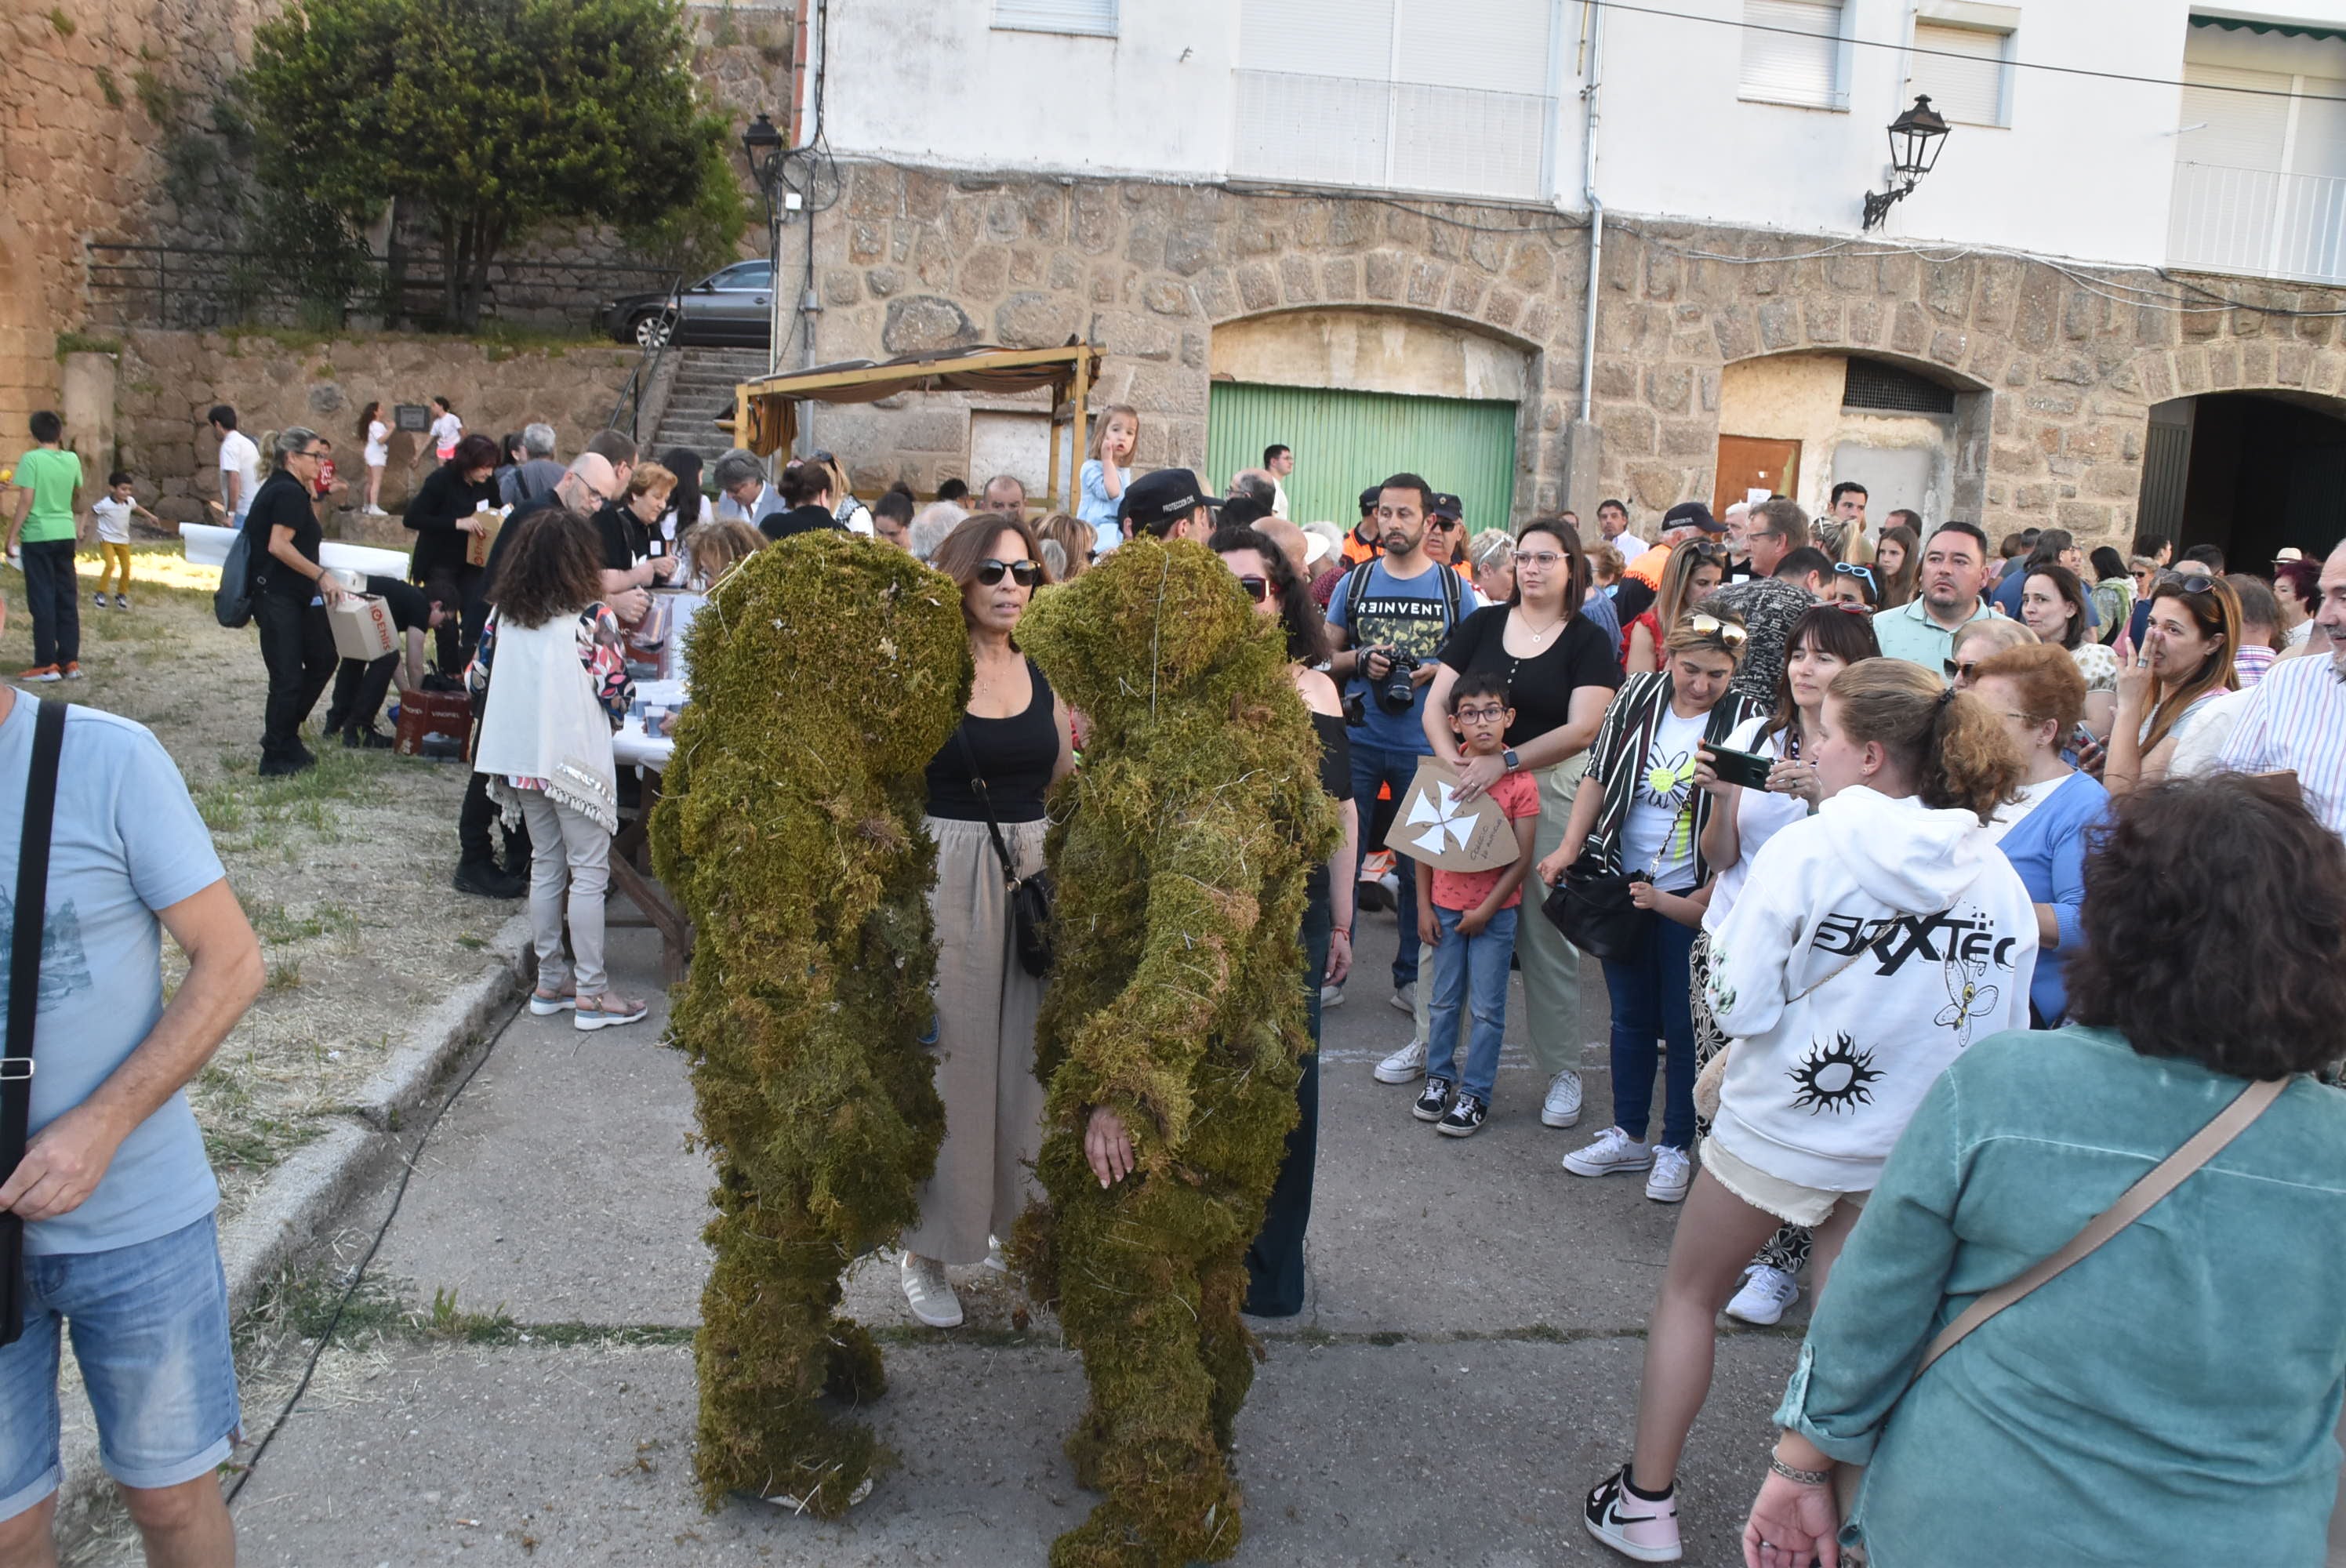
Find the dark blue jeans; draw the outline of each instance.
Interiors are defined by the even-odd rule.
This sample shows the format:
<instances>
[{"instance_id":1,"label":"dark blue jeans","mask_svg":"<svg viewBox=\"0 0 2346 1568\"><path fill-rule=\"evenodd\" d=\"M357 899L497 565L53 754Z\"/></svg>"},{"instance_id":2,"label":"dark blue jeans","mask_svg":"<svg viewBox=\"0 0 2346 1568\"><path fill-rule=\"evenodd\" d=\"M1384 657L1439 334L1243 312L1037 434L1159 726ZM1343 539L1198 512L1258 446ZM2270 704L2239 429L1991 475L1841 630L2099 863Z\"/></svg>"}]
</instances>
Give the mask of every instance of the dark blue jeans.
<instances>
[{"instance_id":1,"label":"dark blue jeans","mask_svg":"<svg viewBox=\"0 0 2346 1568\"><path fill-rule=\"evenodd\" d=\"M77 663L79 640L78 585L75 565L76 544L71 538L48 541L24 541L21 545L26 596L31 622L35 667Z\"/></svg>"},{"instance_id":2,"label":"dark blue jeans","mask_svg":"<svg viewBox=\"0 0 2346 1568\"><path fill-rule=\"evenodd\" d=\"M1691 950L1699 932L1652 911L1638 911L1638 933L1633 948L1622 958L1603 962L1611 1009L1610 1052L1615 1124L1641 1142L1647 1138L1657 1066L1656 1040L1668 1043L1668 1064L1661 1143L1682 1151L1690 1148L1696 1134L1694 1087L1698 1074L1691 1006Z\"/></svg>"},{"instance_id":3,"label":"dark blue jeans","mask_svg":"<svg viewBox=\"0 0 2346 1568\"><path fill-rule=\"evenodd\" d=\"M1519 906L1497 910L1483 932L1469 938L1458 931L1463 911L1435 907L1440 939L1433 959L1433 993L1429 1000L1429 1046L1426 1076L1452 1082L1489 1105L1502 1050L1510 967L1516 938ZM1463 1011L1472 1019L1463 1079L1454 1066Z\"/></svg>"},{"instance_id":4,"label":"dark blue jeans","mask_svg":"<svg viewBox=\"0 0 2346 1568\"><path fill-rule=\"evenodd\" d=\"M1305 1306L1305 1243L1314 1184L1319 1095L1320 995L1331 941L1331 911L1324 870L1314 874L1301 933L1307 1019L1313 1051L1302 1059L1296 1092L1300 1115L1286 1139L1282 1162L1268 1201L1261 1228L1244 1257L1250 1284L1243 1309L1250 1314L1273 1318L1293 1317Z\"/></svg>"},{"instance_id":5,"label":"dark blue jeans","mask_svg":"<svg viewBox=\"0 0 2346 1568\"><path fill-rule=\"evenodd\" d=\"M1366 828L1375 816L1379 786L1389 786L1397 804L1414 778L1421 757L1419 752L1386 748L1361 742L1359 729L1355 729L1351 748L1353 793L1363 830L1359 850L1363 858L1372 849ZM1417 890L1414 873L1416 863L1404 858L1397 865L1399 887L1396 911L1400 936L1391 974L1396 990L1417 981L1420 968L1420 944L1417 933Z\"/></svg>"}]
</instances>

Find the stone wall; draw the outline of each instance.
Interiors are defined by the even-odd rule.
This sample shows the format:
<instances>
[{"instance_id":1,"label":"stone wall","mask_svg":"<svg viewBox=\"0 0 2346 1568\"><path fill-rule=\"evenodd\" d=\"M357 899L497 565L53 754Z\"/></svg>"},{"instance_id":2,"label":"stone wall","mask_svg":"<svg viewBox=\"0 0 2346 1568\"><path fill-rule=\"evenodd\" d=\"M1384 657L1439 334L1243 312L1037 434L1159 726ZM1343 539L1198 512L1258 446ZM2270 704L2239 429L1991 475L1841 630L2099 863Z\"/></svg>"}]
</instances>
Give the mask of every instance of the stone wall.
<instances>
[{"instance_id":1,"label":"stone wall","mask_svg":"<svg viewBox=\"0 0 2346 1568\"><path fill-rule=\"evenodd\" d=\"M434 395L448 395L468 429L499 437L536 419L554 424L566 459L603 426L638 354L632 349L580 348L515 351L462 341L381 335L295 343L269 335L139 331L124 336L115 372L114 405L118 459L137 474L142 499L166 521L202 521L205 500L217 497L217 444L204 419L211 405L225 402L238 410L240 428L254 436L297 423L317 429L333 442L339 473L358 484L365 478L356 423L367 402L423 403ZM393 436L382 504L395 512L435 462L418 434Z\"/></svg>"},{"instance_id":2,"label":"stone wall","mask_svg":"<svg viewBox=\"0 0 2346 1568\"><path fill-rule=\"evenodd\" d=\"M1469 331L1530 357L1529 389L1519 402L1518 511L1571 505L1586 516L1602 494L1627 494L1646 516L1681 500L1712 496L1723 367L1774 353L1862 353L1913 369L1963 393L1986 394L1992 438L1953 474L1953 502L1991 531L2059 524L2096 544L2131 532L2148 404L2193 392L2262 389L2319 400L2341 412L2346 361L2335 321L2212 308L2178 314L2120 301L2175 290L2153 274L2063 270L2023 258L1978 254L1939 262L1899 246L1641 221L1608 227L1602 261L1594 377L1596 462L1574 453L1588 232L1577 219L1543 210L1382 199L1241 193L1213 187L960 174L866 162L849 168L846 199L814 223L819 362L968 345L1048 346L1079 334L1107 351L1096 402L1130 402L1144 414L1140 463L1203 466L1213 332L1225 324L1292 311L1400 312ZM955 402L910 398L896 413L817 412L827 444L853 449L859 477L929 480L954 468ZM2278 309L2340 310L2346 291L2208 279L2221 292ZM1328 384L1324 367L1297 366L1292 384ZM784 272L804 235L786 230Z\"/></svg>"}]
</instances>

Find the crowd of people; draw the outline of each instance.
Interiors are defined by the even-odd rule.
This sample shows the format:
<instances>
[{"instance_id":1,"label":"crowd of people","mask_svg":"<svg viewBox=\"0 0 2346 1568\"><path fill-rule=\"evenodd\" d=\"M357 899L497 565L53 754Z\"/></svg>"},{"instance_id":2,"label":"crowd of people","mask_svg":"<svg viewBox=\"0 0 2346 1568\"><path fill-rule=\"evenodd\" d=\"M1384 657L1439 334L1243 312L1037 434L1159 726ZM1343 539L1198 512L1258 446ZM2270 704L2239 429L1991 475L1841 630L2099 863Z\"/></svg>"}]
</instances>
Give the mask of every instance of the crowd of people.
<instances>
[{"instance_id":1,"label":"crowd of people","mask_svg":"<svg viewBox=\"0 0 2346 1568\"><path fill-rule=\"evenodd\" d=\"M1726 509L1680 502L1637 534L1627 503L1605 500L1590 542L1569 513L1470 534L1464 504L1410 472L1369 485L1352 527L1288 521L1284 445L1216 494L1187 468L1136 469L1137 413L1105 411L1071 512L1037 516L1013 476L923 504L903 485L859 501L844 464L820 450L770 473L750 453L647 454L607 430L566 462L543 423L500 446L444 410L447 440L404 514L416 540L408 581L348 580L320 563L322 436L296 425L233 472L269 686L262 771L308 767L301 726L332 683L326 733L368 747L388 687L463 687L474 714L456 887L527 902L538 962L531 1011L592 1031L638 1023L649 1004L613 988L602 941L612 839L635 798L611 744L634 699L627 644L664 589L711 590L769 544L820 529L861 534L930 563L959 589L974 675L961 727L927 767L944 1145L898 1265L911 1313L935 1329L963 1321L948 1268L987 1264L1030 1199L1043 1123L1034 1033L1044 983L1022 962L1007 883L1042 868L1046 797L1077 766L1084 726L1016 636L1028 605L1139 535L1202 545L1280 639L1321 748L1297 760L1341 808L1344 843L1313 879L1300 942L1311 1041L1281 1174L1247 1263L1247 1310L1271 1319L1301 1311L1317 1132L1321 1015L1359 986L1362 914L1392 909L1391 1001L1413 1031L1373 1071L1443 1136L1471 1139L1494 1114L1515 971L1542 1126L1573 1129L1588 1111L1578 1027L1583 953L1599 958L1611 1018L1603 1127L1557 1159L1576 1177L1637 1175L1650 1200L1683 1206L1649 1326L1631 1456L1588 1493L1586 1529L1637 1561L1678 1559L1678 1470L1710 1380L1717 1314L1774 1324L1807 1288L1817 1304L1743 1540L1754 1568L1805 1563L1861 1538L1887 1563L1962 1533L1992 1560L2147 1561L2186 1526L2259 1561L2313 1561L2331 1500L2346 1328L2327 1309L2346 1237L2346 1101L2316 1083L2346 1045L2346 546L2229 576L2219 554L2140 538L2126 560L2054 530L1992 544L1975 524L1896 513L1873 531L1862 486L1841 485L1822 518L1781 496ZM204 858L151 875L134 843L123 866L84 870L179 935L196 966L161 1017L176 1052L128 1125L167 1111L174 1159L193 1130L175 1093L250 997L250 933ZM2287 1082L2252 1126L2092 1264L1943 1362L1931 1344L1958 1311L2060 1246L2255 1082ZM1502 814L1514 854L1479 873L1376 860L1396 806L1430 759ZM71 1183L33 1161L0 1191L58 1254L121 1242L107 1206L75 1223ZM139 1473L189 1529L226 1528L186 1492L218 1459L217 1400L181 1410L174 1461ZM391 605L403 646L378 662L336 661L325 616L353 591ZM187 817L144 749L90 719L72 732ZM1129 1176L1136 1130L1096 1112L1085 1151L1103 1184ZM32 766L31 708L0 691L0 772ZM55 1469L35 1445L0 1444L0 1503ZM33 604L61 677L73 663L53 584ZM2196 950L2258 954L2256 964L2187 962ZM201 1251L208 1217L161 1239ZM197 1293L203 1346L221 1310ZM1833 1471L1871 1462L1842 1501Z\"/></svg>"}]
</instances>

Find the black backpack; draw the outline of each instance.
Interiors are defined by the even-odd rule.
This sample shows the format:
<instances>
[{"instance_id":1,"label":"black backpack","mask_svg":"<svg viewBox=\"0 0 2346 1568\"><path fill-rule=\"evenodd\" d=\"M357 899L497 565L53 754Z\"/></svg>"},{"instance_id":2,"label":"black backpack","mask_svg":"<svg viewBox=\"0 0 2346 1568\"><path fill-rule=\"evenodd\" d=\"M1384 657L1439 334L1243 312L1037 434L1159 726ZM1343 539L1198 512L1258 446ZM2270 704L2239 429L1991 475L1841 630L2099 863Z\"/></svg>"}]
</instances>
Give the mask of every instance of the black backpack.
<instances>
[{"instance_id":1,"label":"black backpack","mask_svg":"<svg viewBox=\"0 0 2346 1568\"><path fill-rule=\"evenodd\" d=\"M217 622L225 628L240 629L252 620L253 575L254 564L250 542L252 530L249 512L246 524L240 527L223 562L219 585L214 595L214 610Z\"/></svg>"}]
</instances>

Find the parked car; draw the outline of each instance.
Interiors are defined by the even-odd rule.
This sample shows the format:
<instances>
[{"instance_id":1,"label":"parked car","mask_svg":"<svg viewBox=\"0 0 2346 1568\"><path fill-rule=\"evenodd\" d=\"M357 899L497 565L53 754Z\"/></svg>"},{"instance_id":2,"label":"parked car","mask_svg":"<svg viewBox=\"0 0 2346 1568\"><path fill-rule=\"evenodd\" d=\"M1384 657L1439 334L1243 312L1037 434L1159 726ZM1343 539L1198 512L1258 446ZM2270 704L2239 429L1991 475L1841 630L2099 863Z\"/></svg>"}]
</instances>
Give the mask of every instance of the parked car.
<instances>
[{"instance_id":1,"label":"parked car","mask_svg":"<svg viewBox=\"0 0 2346 1568\"><path fill-rule=\"evenodd\" d=\"M610 301L604 307L605 326L614 338L648 347L664 340L682 344L731 344L767 347L770 343L774 271L770 260L751 260L730 265L679 290L673 298L665 294L640 294Z\"/></svg>"}]
</instances>

